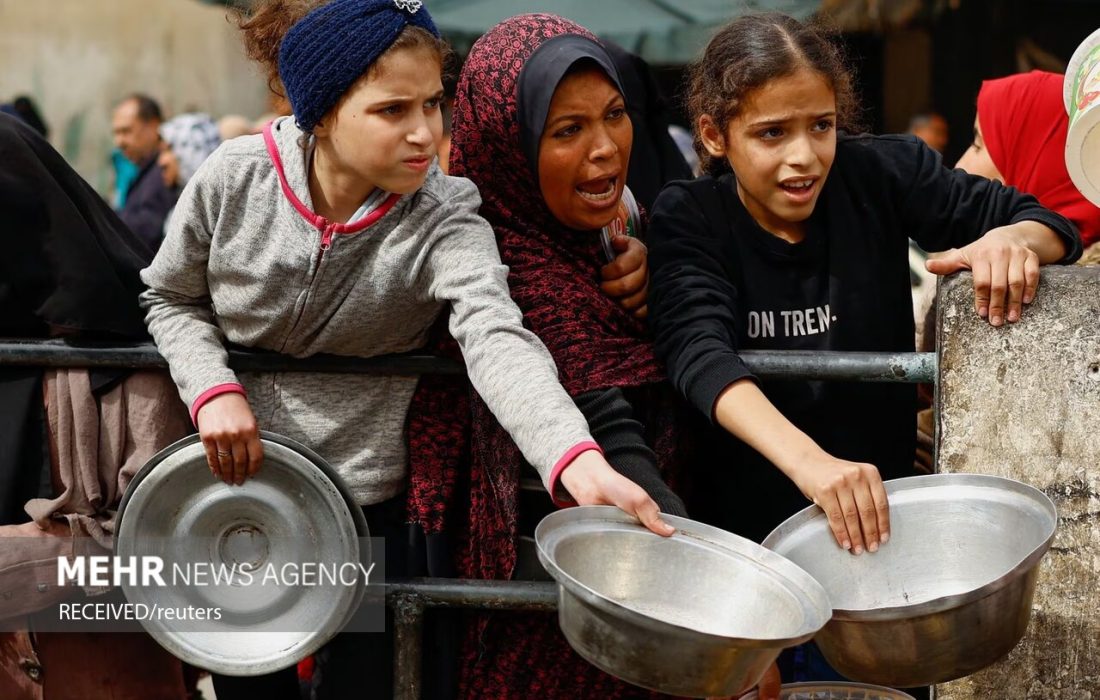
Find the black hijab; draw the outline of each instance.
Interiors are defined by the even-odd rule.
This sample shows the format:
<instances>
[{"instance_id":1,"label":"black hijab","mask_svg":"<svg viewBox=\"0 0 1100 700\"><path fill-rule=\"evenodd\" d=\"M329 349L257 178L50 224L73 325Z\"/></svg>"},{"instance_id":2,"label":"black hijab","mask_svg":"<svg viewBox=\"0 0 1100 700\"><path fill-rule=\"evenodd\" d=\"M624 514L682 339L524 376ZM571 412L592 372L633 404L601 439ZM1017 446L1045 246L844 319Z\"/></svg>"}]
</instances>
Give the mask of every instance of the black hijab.
<instances>
[{"instance_id":1,"label":"black hijab","mask_svg":"<svg viewBox=\"0 0 1100 700\"><path fill-rule=\"evenodd\" d=\"M5 253L0 258L0 334L40 336L75 333L133 338L147 337L137 297L144 288L137 274L152 261L152 251L133 234L103 200L39 134L15 118L0 113L0 235Z\"/></svg>"},{"instance_id":2,"label":"black hijab","mask_svg":"<svg viewBox=\"0 0 1100 700\"><path fill-rule=\"evenodd\" d=\"M617 70L633 129L633 148L626 182L638 203L647 210L651 210L654 201L663 186L673 180L688 180L694 177L689 165L667 130L670 123L666 104L646 62L613 42L604 40L604 45Z\"/></svg>"},{"instance_id":3,"label":"black hijab","mask_svg":"<svg viewBox=\"0 0 1100 700\"><path fill-rule=\"evenodd\" d=\"M0 238L4 251L0 258L0 337L40 337L57 336L109 339L147 339L138 297L143 288L137 273L151 261L152 253L124 224L100 197L38 133L14 117L0 113ZM22 506L27 499L37 496L44 463L41 383L42 369L0 366L0 524L26 521ZM125 372L99 373L97 384L105 385Z\"/></svg>"}]
</instances>

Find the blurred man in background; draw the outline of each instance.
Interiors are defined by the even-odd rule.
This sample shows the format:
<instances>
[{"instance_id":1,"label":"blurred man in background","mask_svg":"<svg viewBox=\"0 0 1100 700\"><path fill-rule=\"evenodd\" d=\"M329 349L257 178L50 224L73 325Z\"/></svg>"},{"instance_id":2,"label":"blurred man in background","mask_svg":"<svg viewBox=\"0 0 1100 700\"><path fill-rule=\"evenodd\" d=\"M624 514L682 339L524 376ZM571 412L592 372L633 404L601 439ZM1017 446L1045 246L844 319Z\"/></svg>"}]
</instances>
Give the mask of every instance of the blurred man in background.
<instances>
[{"instance_id":1,"label":"blurred man in background","mask_svg":"<svg viewBox=\"0 0 1100 700\"><path fill-rule=\"evenodd\" d=\"M120 218L154 251L158 249L163 237L164 224L179 195L178 172L173 172L171 159L159 160L165 146L159 132L163 117L159 105L146 95L135 94L125 99L116 106L112 118L113 141L124 157L138 167L138 175L129 188L124 204L119 212Z\"/></svg>"}]
</instances>

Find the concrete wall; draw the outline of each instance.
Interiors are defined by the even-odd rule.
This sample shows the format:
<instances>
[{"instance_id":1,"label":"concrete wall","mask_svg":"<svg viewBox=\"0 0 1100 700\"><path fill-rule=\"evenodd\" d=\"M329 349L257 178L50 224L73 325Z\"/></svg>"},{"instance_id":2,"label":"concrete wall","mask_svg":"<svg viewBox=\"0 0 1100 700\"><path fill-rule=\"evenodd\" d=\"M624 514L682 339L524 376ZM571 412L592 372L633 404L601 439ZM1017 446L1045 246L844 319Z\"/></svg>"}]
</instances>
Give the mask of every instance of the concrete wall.
<instances>
[{"instance_id":1,"label":"concrete wall","mask_svg":"<svg viewBox=\"0 0 1100 700\"><path fill-rule=\"evenodd\" d=\"M973 309L972 283L969 273L950 280L941 287L938 471L992 474L1013 478L1041 489L1056 503L1061 521L1053 546L1041 565L1030 626L1022 642L1001 662L972 676L937 688L937 700L1041 699L1046 700L1100 700L1100 267L1044 268L1038 296L1017 325L996 329L979 319Z\"/></svg>"},{"instance_id":2,"label":"concrete wall","mask_svg":"<svg viewBox=\"0 0 1100 700\"><path fill-rule=\"evenodd\" d=\"M113 104L130 92L143 91L158 100L168 116L193 109L209 112L216 118L232 112L255 118L267 110L267 87L257 67L245 58L234 24L226 20L226 8L190 0L0 0L0 101L10 101L16 94L29 94L36 101L51 131L50 139L82 175L100 191L107 192L112 182L107 161L110 148L110 114Z\"/></svg>"}]
</instances>

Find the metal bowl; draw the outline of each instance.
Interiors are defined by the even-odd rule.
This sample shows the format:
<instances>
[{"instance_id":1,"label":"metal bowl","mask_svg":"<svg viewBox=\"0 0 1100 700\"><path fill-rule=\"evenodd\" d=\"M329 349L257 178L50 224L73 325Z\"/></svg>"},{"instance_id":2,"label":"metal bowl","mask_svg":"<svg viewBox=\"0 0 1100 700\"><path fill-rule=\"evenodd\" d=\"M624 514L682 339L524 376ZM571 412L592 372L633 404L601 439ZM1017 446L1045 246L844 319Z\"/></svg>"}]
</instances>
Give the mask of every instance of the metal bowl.
<instances>
[{"instance_id":1,"label":"metal bowl","mask_svg":"<svg viewBox=\"0 0 1100 700\"><path fill-rule=\"evenodd\" d=\"M566 639L581 656L604 671L639 686L674 695L700 697L734 695L754 686L783 648L807 641L829 620L829 601L821 586L791 562L742 537L683 518L663 516L678 532L667 539L652 533L615 507L591 506L561 510L542 519L535 532L540 562L559 584L559 622Z\"/></svg>"},{"instance_id":2,"label":"metal bowl","mask_svg":"<svg viewBox=\"0 0 1100 700\"><path fill-rule=\"evenodd\" d=\"M876 553L853 556L837 546L822 511L814 505L791 517L768 536L762 544L797 563L825 586L833 605L833 618L815 639L831 666L853 680L892 686L911 687L946 682L981 670L1009 652L1022 637L1028 625L1039 562L1051 545L1057 524L1055 505L1041 491L1011 479L971 474L939 474L886 481L891 517L891 539Z\"/></svg>"},{"instance_id":3,"label":"metal bowl","mask_svg":"<svg viewBox=\"0 0 1100 700\"><path fill-rule=\"evenodd\" d=\"M894 689L858 683L836 682L811 682L784 684L781 689L780 700L915 700L911 695ZM752 691L739 700L758 700L757 691Z\"/></svg>"},{"instance_id":4,"label":"metal bowl","mask_svg":"<svg viewBox=\"0 0 1100 700\"><path fill-rule=\"evenodd\" d=\"M364 516L335 471L316 454L294 440L261 431L265 459L259 472L237 487L212 478L197 434L176 442L155 455L134 477L119 508L114 554L121 557L160 556L164 561L166 587L121 585L128 601L160 610L220 609L220 620L142 619L142 625L164 648L188 663L217 673L241 676L258 675L285 668L314 652L341 629L359 605L364 593L364 585L280 585L260 578L270 565L285 573L284 565L305 562L356 562L369 560L369 552L360 552L360 542L369 536ZM179 563L188 574L209 567L246 567L255 573L250 584L240 575L233 584L173 585L169 562ZM280 573L282 584L290 579Z\"/></svg>"}]
</instances>

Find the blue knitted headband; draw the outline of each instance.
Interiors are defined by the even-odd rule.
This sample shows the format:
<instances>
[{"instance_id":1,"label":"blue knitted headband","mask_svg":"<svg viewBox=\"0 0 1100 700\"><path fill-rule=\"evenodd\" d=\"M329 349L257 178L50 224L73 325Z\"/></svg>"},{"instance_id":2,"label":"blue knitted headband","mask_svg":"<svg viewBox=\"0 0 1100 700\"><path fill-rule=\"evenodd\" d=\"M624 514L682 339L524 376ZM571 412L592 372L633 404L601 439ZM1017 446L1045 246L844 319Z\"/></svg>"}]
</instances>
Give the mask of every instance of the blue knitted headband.
<instances>
[{"instance_id":1,"label":"blue knitted headband","mask_svg":"<svg viewBox=\"0 0 1100 700\"><path fill-rule=\"evenodd\" d=\"M281 42L278 65L280 77L300 128L310 132L320 119L338 102L340 98L392 44L408 25L419 26L439 38L439 33L421 0L333 0L312 11L292 26Z\"/></svg>"}]
</instances>

